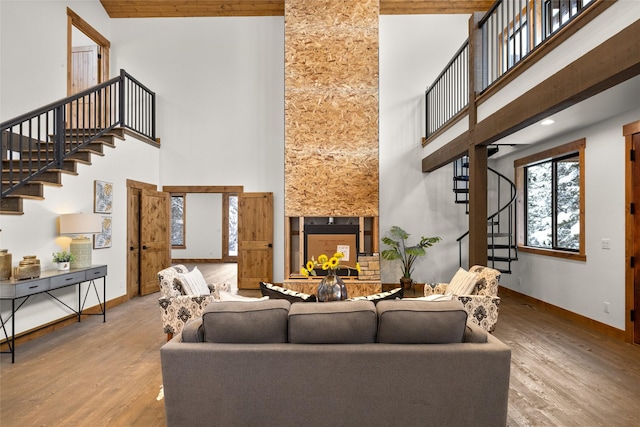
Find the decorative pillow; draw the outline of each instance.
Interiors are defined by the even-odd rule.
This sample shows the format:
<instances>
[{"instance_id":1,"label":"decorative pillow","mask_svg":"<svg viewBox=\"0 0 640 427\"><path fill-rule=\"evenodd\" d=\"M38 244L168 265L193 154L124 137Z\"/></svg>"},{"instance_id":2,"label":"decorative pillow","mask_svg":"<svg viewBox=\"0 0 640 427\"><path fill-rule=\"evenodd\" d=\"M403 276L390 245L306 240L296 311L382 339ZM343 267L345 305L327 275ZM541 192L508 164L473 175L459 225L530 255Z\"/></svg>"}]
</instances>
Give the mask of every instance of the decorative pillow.
<instances>
[{"instance_id":1,"label":"decorative pillow","mask_svg":"<svg viewBox=\"0 0 640 427\"><path fill-rule=\"evenodd\" d=\"M407 300L412 300L433 301L449 301L453 299L453 295L433 294L430 295L422 297L404 299Z\"/></svg>"},{"instance_id":2,"label":"decorative pillow","mask_svg":"<svg viewBox=\"0 0 640 427\"><path fill-rule=\"evenodd\" d=\"M235 301L252 302L263 301L269 299L268 295L263 297L258 298L248 297L235 294L225 291L219 291L219 301Z\"/></svg>"},{"instance_id":3,"label":"decorative pillow","mask_svg":"<svg viewBox=\"0 0 640 427\"><path fill-rule=\"evenodd\" d=\"M477 274L468 272L460 267L451 280L447 288L447 291L445 295L468 295L472 292L475 287L476 282L477 278Z\"/></svg>"},{"instance_id":4,"label":"decorative pillow","mask_svg":"<svg viewBox=\"0 0 640 427\"><path fill-rule=\"evenodd\" d=\"M314 304L296 303L292 304L289 313L289 342L301 344L348 344L375 343L377 316L375 305L370 301L336 301Z\"/></svg>"},{"instance_id":5,"label":"decorative pillow","mask_svg":"<svg viewBox=\"0 0 640 427\"><path fill-rule=\"evenodd\" d=\"M316 296L304 293L297 292L286 288L274 285L270 283L260 282L260 289L263 296L267 296L274 299L286 299L292 303L297 302L316 302L317 300Z\"/></svg>"},{"instance_id":6,"label":"decorative pillow","mask_svg":"<svg viewBox=\"0 0 640 427\"><path fill-rule=\"evenodd\" d=\"M184 295L210 295L210 290L203 275L195 266L192 271L184 274L181 273L177 275L177 279L180 281L182 289Z\"/></svg>"},{"instance_id":7,"label":"decorative pillow","mask_svg":"<svg viewBox=\"0 0 640 427\"><path fill-rule=\"evenodd\" d=\"M404 344L428 344L459 343L463 342L467 319L467 314L461 302L457 300L432 302L413 299L404 299L402 300L382 301L376 306L378 315L378 331L377 338L379 343Z\"/></svg>"},{"instance_id":8,"label":"decorative pillow","mask_svg":"<svg viewBox=\"0 0 640 427\"><path fill-rule=\"evenodd\" d=\"M349 301L353 301L366 300L374 302L376 305L379 301L399 298L403 298L404 292L403 288L396 288L389 291L366 296L353 297L348 299Z\"/></svg>"},{"instance_id":9,"label":"decorative pillow","mask_svg":"<svg viewBox=\"0 0 640 427\"><path fill-rule=\"evenodd\" d=\"M202 324L205 342L222 343L287 343L287 326L289 308L291 304L285 300L271 300L267 299L253 302L239 301L223 301L207 305L202 314Z\"/></svg>"}]
</instances>

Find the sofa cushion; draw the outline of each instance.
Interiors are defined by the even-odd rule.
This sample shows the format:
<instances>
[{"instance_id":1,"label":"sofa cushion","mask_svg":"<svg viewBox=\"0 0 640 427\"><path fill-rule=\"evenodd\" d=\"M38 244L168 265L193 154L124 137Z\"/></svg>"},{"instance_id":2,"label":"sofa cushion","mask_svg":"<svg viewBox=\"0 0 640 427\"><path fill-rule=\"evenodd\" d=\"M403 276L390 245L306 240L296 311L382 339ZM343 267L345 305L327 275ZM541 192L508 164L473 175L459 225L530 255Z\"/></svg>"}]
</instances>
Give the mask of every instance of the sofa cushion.
<instances>
[{"instance_id":1,"label":"sofa cushion","mask_svg":"<svg viewBox=\"0 0 640 427\"><path fill-rule=\"evenodd\" d=\"M379 301L399 298L403 297L404 292L403 288L396 288L389 291L378 293L371 295L355 297L349 299L349 301L365 300L374 302L376 305Z\"/></svg>"},{"instance_id":2,"label":"sofa cushion","mask_svg":"<svg viewBox=\"0 0 640 427\"><path fill-rule=\"evenodd\" d=\"M203 275L195 266L193 270L187 273L178 273L175 279L180 282L183 294L186 295L206 295L210 294L210 290Z\"/></svg>"},{"instance_id":3,"label":"sofa cushion","mask_svg":"<svg viewBox=\"0 0 640 427\"><path fill-rule=\"evenodd\" d=\"M267 299L253 302L241 301L223 301L210 304L204 309L202 317L203 321L204 341L218 343L287 343L287 315L291 304L287 300Z\"/></svg>"},{"instance_id":4,"label":"sofa cushion","mask_svg":"<svg viewBox=\"0 0 640 427\"><path fill-rule=\"evenodd\" d=\"M312 304L300 303L293 303L289 312L289 342L303 344L342 344L375 343L377 316L374 303L370 301L338 301Z\"/></svg>"},{"instance_id":5,"label":"sofa cushion","mask_svg":"<svg viewBox=\"0 0 640 427\"><path fill-rule=\"evenodd\" d=\"M446 295L470 295L473 291L476 285L477 277L477 273L468 272L460 267L451 280L447 288Z\"/></svg>"},{"instance_id":6,"label":"sofa cushion","mask_svg":"<svg viewBox=\"0 0 640 427\"><path fill-rule=\"evenodd\" d=\"M260 289L263 296L267 296L274 299L286 299L292 303L297 302L313 302L317 301L317 296L304 293L298 292L282 287L274 285L270 283L260 282Z\"/></svg>"},{"instance_id":7,"label":"sofa cushion","mask_svg":"<svg viewBox=\"0 0 640 427\"><path fill-rule=\"evenodd\" d=\"M467 314L463 306L458 300L444 301L429 301L405 299L404 300L382 301L377 304L378 322L377 340L381 343L412 344L462 343L467 320Z\"/></svg>"}]
</instances>

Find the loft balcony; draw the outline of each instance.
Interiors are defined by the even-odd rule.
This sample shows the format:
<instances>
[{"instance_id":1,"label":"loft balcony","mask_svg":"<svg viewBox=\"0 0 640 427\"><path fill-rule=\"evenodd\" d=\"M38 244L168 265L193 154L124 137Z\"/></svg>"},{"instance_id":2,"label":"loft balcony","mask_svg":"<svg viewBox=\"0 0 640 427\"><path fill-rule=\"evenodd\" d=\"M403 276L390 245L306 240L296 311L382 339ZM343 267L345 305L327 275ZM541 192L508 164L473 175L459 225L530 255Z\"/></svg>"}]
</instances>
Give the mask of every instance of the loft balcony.
<instances>
[{"instance_id":1,"label":"loft balcony","mask_svg":"<svg viewBox=\"0 0 640 427\"><path fill-rule=\"evenodd\" d=\"M470 146L484 146L506 138L549 116L560 112L612 88L615 92L617 114L632 104L632 95L639 84L640 64L638 44L640 37L640 8L629 2L594 0L500 0L485 14L476 13L471 19L469 37L426 91L425 107L426 135L423 139L425 157L422 166L424 172L433 171L468 153ZM596 112L611 115L614 110Z\"/></svg>"}]
</instances>

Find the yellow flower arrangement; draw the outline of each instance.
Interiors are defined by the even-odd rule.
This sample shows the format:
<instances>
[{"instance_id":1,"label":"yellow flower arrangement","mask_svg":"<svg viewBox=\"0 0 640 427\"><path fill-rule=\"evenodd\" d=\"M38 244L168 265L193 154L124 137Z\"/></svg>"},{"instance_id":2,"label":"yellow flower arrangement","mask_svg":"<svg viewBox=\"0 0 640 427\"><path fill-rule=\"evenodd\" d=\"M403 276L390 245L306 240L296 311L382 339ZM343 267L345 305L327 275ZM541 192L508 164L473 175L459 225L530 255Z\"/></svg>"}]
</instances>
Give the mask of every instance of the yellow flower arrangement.
<instances>
[{"instance_id":1,"label":"yellow flower arrangement","mask_svg":"<svg viewBox=\"0 0 640 427\"><path fill-rule=\"evenodd\" d=\"M316 261L313 257L311 258L301 270L301 274L306 277L318 275L315 270L319 265L325 271L329 270L332 274L336 274L336 271L340 269L348 269L348 276L353 269L359 273L361 272L359 263L356 263L355 267L353 267L341 264L340 261L345 255L341 252L337 252L330 258L325 254L321 254Z\"/></svg>"}]
</instances>

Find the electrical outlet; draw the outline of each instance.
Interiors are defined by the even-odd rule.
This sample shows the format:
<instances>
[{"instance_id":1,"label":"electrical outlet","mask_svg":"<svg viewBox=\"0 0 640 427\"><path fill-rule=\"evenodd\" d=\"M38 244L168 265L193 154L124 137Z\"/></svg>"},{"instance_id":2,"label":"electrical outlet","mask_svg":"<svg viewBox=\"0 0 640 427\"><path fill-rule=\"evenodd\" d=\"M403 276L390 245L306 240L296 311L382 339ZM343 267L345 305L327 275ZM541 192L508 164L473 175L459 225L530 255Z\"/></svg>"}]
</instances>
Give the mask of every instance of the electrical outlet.
<instances>
[{"instance_id":1,"label":"electrical outlet","mask_svg":"<svg viewBox=\"0 0 640 427\"><path fill-rule=\"evenodd\" d=\"M601 241L601 245L602 249L608 250L612 249L610 247L610 239L604 239L604 237Z\"/></svg>"},{"instance_id":2,"label":"electrical outlet","mask_svg":"<svg viewBox=\"0 0 640 427\"><path fill-rule=\"evenodd\" d=\"M608 302L604 302L604 311L605 313L609 313L610 305L610 303Z\"/></svg>"},{"instance_id":3,"label":"electrical outlet","mask_svg":"<svg viewBox=\"0 0 640 427\"><path fill-rule=\"evenodd\" d=\"M521 287L522 282L521 284L521 278L519 275L517 283L519 287L520 285Z\"/></svg>"}]
</instances>

